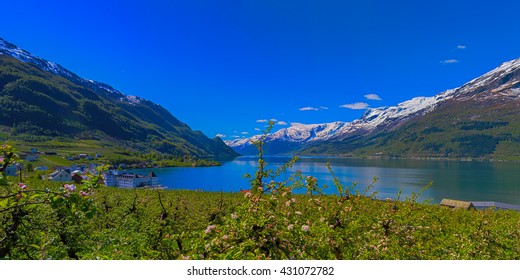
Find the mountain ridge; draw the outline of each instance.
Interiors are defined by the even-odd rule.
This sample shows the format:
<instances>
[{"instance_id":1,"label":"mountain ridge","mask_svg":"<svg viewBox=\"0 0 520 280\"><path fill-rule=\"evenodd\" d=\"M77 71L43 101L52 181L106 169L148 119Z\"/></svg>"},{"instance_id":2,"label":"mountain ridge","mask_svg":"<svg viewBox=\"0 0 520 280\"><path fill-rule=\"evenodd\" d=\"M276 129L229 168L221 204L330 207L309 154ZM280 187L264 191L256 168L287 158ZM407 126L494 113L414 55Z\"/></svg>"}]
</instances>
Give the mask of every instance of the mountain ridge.
<instances>
[{"instance_id":1,"label":"mountain ridge","mask_svg":"<svg viewBox=\"0 0 520 280\"><path fill-rule=\"evenodd\" d=\"M193 131L189 126L175 118L171 113L161 106L143 98L126 95L107 84L82 78L58 64L33 55L0 38L0 125L8 128L12 136L21 139L44 139L65 136L75 138L100 138L109 141L119 141L122 146L128 146L139 151L154 151L181 156L186 155L201 157L215 156L234 157L237 153L217 139L210 139L199 131Z\"/></svg>"},{"instance_id":2,"label":"mountain ridge","mask_svg":"<svg viewBox=\"0 0 520 280\"><path fill-rule=\"evenodd\" d=\"M492 106L500 100L509 102L513 100L518 101L520 97L520 90L518 86L520 82L520 58L503 63L498 67L483 75L472 80L457 88L445 91L431 97L416 97L393 106L368 109L361 118L350 122L338 122L316 125L304 125L298 124L275 132L266 136L266 152L285 154L295 153L333 155L347 155L372 156L376 155L416 157L412 152L401 151L389 154L387 147L380 143L378 147L374 147L374 143L391 134L395 135L406 132L401 128L425 116L440 112L452 104L461 104L458 108L452 106L451 112L454 117L460 113L462 106L468 106L469 102L480 102L480 107ZM308 134L317 127L327 127L334 126L339 127L334 133L303 139L296 137L279 137L283 135L294 135L296 130L301 134ZM249 154L252 150L249 143L251 139L240 139L225 142L240 153ZM442 155L436 154L429 154L423 151L416 151L422 157L436 156L449 157L456 154L452 151ZM483 154L471 153L470 157L479 156L493 157L490 153ZM472 116L465 120L469 122L478 120L479 117ZM520 115L519 110L509 110L509 114ZM440 146L435 139L430 139L432 145ZM491 114L483 122L492 122ZM469 155L460 154L455 157L463 157ZM291 149L279 148L290 145ZM378 150L371 150L366 147L378 148ZM516 125L516 121L512 120L512 124ZM460 116L461 120L464 121L464 117ZM452 139L448 141L456 141Z\"/></svg>"}]
</instances>

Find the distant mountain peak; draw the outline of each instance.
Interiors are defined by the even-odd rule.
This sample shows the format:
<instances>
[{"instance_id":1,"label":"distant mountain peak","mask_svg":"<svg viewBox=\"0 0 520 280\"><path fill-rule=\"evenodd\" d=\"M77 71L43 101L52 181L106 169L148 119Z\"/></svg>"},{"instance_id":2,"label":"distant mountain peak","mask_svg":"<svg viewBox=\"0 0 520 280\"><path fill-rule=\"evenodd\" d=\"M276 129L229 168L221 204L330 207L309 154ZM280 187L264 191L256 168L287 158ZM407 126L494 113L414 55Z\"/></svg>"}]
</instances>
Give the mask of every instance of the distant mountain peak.
<instances>
[{"instance_id":1,"label":"distant mountain peak","mask_svg":"<svg viewBox=\"0 0 520 280\"><path fill-rule=\"evenodd\" d=\"M321 142L345 142L349 139L363 137L379 131L388 132L394 131L409 121L432 112L444 104L452 102L464 102L470 100L476 101L481 103L498 104L512 100L520 100L520 58L503 63L491 71L457 88L448 90L431 97L416 97L393 106L374 108L366 110L362 117L351 122L340 122L321 124L294 124L290 127L279 130L266 136L266 151L277 153L290 153ZM251 140L258 140L258 135L248 139L241 139L225 142L240 153L246 154L255 152L251 147Z\"/></svg>"}]
</instances>

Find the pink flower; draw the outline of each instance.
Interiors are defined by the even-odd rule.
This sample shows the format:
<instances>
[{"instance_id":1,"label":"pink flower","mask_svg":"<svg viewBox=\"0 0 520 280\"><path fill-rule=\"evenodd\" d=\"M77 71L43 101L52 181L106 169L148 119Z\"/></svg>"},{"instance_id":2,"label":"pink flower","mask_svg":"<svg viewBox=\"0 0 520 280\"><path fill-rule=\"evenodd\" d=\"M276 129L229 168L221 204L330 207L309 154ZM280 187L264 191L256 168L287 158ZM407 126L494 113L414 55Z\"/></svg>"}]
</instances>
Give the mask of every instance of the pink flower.
<instances>
[{"instance_id":1,"label":"pink flower","mask_svg":"<svg viewBox=\"0 0 520 280\"><path fill-rule=\"evenodd\" d=\"M19 187L21 190L25 190L29 188L24 184L22 183L19 183Z\"/></svg>"},{"instance_id":2,"label":"pink flower","mask_svg":"<svg viewBox=\"0 0 520 280\"><path fill-rule=\"evenodd\" d=\"M310 230L310 226L306 225L305 225L303 226L302 227L302 231L308 232Z\"/></svg>"},{"instance_id":3,"label":"pink flower","mask_svg":"<svg viewBox=\"0 0 520 280\"><path fill-rule=\"evenodd\" d=\"M287 229L288 227L288 230L291 230L295 227L293 226L295 225L292 224L288 225Z\"/></svg>"},{"instance_id":4,"label":"pink flower","mask_svg":"<svg viewBox=\"0 0 520 280\"><path fill-rule=\"evenodd\" d=\"M210 225L210 227L209 225L205 231L206 234L209 234L212 230L216 228L216 226L214 225Z\"/></svg>"},{"instance_id":5,"label":"pink flower","mask_svg":"<svg viewBox=\"0 0 520 280\"><path fill-rule=\"evenodd\" d=\"M86 197L90 195L84 191L80 191L80 195L83 197Z\"/></svg>"},{"instance_id":6,"label":"pink flower","mask_svg":"<svg viewBox=\"0 0 520 280\"><path fill-rule=\"evenodd\" d=\"M314 183L317 179L316 178L311 176L307 176L306 178L306 182L307 181L310 183Z\"/></svg>"}]
</instances>

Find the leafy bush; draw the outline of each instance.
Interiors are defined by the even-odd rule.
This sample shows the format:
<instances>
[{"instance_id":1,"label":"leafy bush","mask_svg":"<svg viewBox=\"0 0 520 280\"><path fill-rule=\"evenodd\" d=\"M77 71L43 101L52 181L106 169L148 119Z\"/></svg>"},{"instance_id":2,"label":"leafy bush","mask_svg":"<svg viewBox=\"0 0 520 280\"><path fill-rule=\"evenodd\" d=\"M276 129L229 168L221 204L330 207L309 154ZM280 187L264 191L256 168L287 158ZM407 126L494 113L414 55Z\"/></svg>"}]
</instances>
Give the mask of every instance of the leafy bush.
<instances>
[{"instance_id":1,"label":"leafy bush","mask_svg":"<svg viewBox=\"0 0 520 280\"><path fill-rule=\"evenodd\" d=\"M0 178L0 259L251 259L520 259L520 213L511 211L477 211L453 210L417 202L417 194L403 200L376 200L369 185L363 193L356 192L354 186L344 187L329 166L337 195L323 195L323 188L314 177L305 176L297 170L284 180L278 176L287 172L297 158L275 170L271 169L263 157L263 139L255 144L259 150L258 170L250 176L251 190L240 193L210 193L187 191L170 191L151 189L135 189L99 188L95 179L82 185L72 186L25 178L26 182L11 182L4 174ZM15 158L14 150L3 144L1 152L0 174Z\"/></svg>"}]
</instances>

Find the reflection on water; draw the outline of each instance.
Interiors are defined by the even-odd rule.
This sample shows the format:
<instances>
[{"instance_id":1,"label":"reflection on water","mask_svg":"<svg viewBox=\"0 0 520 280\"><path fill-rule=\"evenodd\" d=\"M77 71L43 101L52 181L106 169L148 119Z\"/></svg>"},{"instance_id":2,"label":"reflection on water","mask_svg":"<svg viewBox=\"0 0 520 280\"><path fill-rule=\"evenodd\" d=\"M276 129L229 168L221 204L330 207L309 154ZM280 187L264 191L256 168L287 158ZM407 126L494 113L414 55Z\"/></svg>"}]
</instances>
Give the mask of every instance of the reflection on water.
<instances>
[{"instance_id":1,"label":"reflection on water","mask_svg":"<svg viewBox=\"0 0 520 280\"><path fill-rule=\"evenodd\" d=\"M303 157L293 166L292 171L301 170L304 175L317 177L319 184L328 186L327 193L336 193L332 177L325 164L330 163L337 178L346 186L356 185L356 189L363 192L366 187L372 183L374 176L379 179L372 190L377 192L377 198L396 198L398 192L402 190L403 196L410 196L413 192L417 193L432 181L433 185L422 193L420 200L432 200L435 204L444 198L467 200L481 200L496 201L520 205L520 163L502 162L480 162L405 160L366 159L340 158L325 158ZM258 158L254 157L239 157L232 161L224 162L222 166L207 168L168 168L154 169L161 183L171 189L182 189L235 192L249 188L249 181L242 176L247 173L254 174ZM269 167L275 169L287 161L289 157L266 157ZM146 173L150 170L134 170L139 173Z\"/></svg>"}]
</instances>

